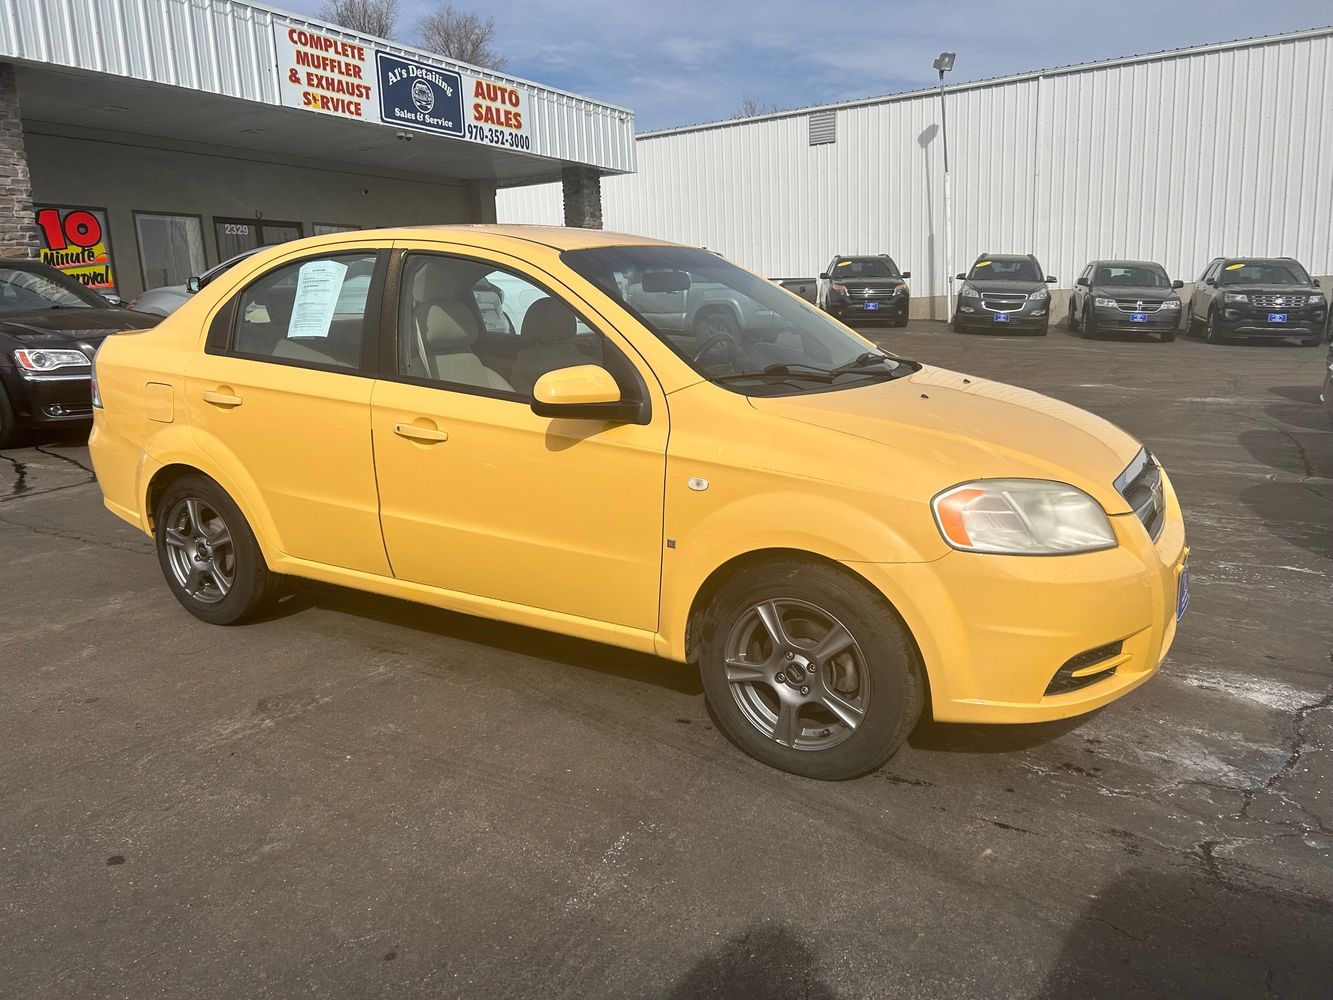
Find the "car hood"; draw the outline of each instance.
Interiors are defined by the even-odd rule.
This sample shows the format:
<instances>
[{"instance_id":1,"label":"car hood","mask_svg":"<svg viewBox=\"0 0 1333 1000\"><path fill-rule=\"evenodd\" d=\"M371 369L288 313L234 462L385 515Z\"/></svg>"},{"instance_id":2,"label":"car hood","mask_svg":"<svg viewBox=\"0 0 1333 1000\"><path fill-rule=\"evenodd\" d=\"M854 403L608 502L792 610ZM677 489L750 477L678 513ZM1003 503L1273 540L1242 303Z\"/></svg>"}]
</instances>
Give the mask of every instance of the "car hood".
<instances>
[{"instance_id":1,"label":"car hood","mask_svg":"<svg viewBox=\"0 0 1333 1000\"><path fill-rule=\"evenodd\" d=\"M831 279L833 283L839 284L850 288L879 287L893 287L905 283L905 279L898 277L891 278L867 278Z\"/></svg>"},{"instance_id":2,"label":"car hood","mask_svg":"<svg viewBox=\"0 0 1333 1000\"><path fill-rule=\"evenodd\" d=\"M1097 295L1119 299L1164 299L1176 297L1174 289L1151 286L1099 285L1094 285L1090 290Z\"/></svg>"},{"instance_id":3,"label":"car hood","mask_svg":"<svg viewBox=\"0 0 1333 1000\"><path fill-rule=\"evenodd\" d=\"M1114 487L1114 481L1142 449L1139 441L1111 423L1084 410L1028 390L926 366L911 376L846 390L777 397L751 397L750 402L758 410L882 444L937 466L940 490L960 482L985 478L1040 478L1073 484L1097 499L1109 513L1128 513L1130 508Z\"/></svg>"},{"instance_id":4,"label":"car hood","mask_svg":"<svg viewBox=\"0 0 1333 1000\"><path fill-rule=\"evenodd\" d=\"M1251 283L1245 284L1227 284L1219 286L1220 291L1225 292L1251 294L1274 295L1300 295L1305 296L1322 293L1322 289L1318 287L1295 285L1275 285Z\"/></svg>"},{"instance_id":5,"label":"car hood","mask_svg":"<svg viewBox=\"0 0 1333 1000\"><path fill-rule=\"evenodd\" d=\"M974 287L979 291L992 292L1020 292L1029 293L1046 287L1045 281L967 279L965 283Z\"/></svg>"},{"instance_id":6,"label":"car hood","mask_svg":"<svg viewBox=\"0 0 1333 1000\"><path fill-rule=\"evenodd\" d=\"M110 333L151 327L162 321L160 317L118 308L71 308L67 309L51 309L21 313L0 314L0 338L13 338L19 347L55 346L101 340Z\"/></svg>"}]
</instances>

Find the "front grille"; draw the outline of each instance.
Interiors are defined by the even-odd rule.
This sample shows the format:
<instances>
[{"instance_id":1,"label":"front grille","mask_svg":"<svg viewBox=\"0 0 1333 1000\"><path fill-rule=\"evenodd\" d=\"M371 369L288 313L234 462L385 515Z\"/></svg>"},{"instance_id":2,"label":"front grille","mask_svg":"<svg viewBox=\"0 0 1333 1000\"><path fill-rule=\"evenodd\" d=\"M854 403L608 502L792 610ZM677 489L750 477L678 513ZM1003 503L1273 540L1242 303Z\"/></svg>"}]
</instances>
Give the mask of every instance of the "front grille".
<instances>
[{"instance_id":1,"label":"front grille","mask_svg":"<svg viewBox=\"0 0 1333 1000\"><path fill-rule=\"evenodd\" d=\"M894 294L894 289L890 287L872 287L874 288L852 289L849 290L849 297L872 298L892 297Z\"/></svg>"},{"instance_id":2,"label":"front grille","mask_svg":"<svg viewBox=\"0 0 1333 1000\"><path fill-rule=\"evenodd\" d=\"M1144 448L1115 482L1116 489L1124 498L1154 541L1158 538L1164 525L1165 506L1160 468Z\"/></svg>"},{"instance_id":3,"label":"front grille","mask_svg":"<svg viewBox=\"0 0 1333 1000\"><path fill-rule=\"evenodd\" d=\"M1305 306L1307 301L1307 296L1299 294L1284 295L1272 294L1264 295L1251 295L1250 300L1254 305L1269 308L1301 308Z\"/></svg>"},{"instance_id":4,"label":"front grille","mask_svg":"<svg viewBox=\"0 0 1333 1000\"><path fill-rule=\"evenodd\" d=\"M991 293L982 293L981 302L984 309L997 312L1009 312L1021 310L1027 299L1027 295L1023 293Z\"/></svg>"},{"instance_id":5,"label":"front grille","mask_svg":"<svg viewBox=\"0 0 1333 1000\"><path fill-rule=\"evenodd\" d=\"M1161 309L1162 299L1116 299L1117 306L1121 311L1130 312L1155 312Z\"/></svg>"},{"instance_id":6,"label":"front grille","mask_svg":"<svg viewBox=\"0 0 1333 1000\"><path fill-rule=\"evenodd\" d=\"M1056 672L1045 691L1046 695L1060 694L1079 689L1112 676L1117 669L1114 665L1102 670L1075 677L1074 672L1090 667L1119 655L1123 648L1123 641L1118 640L1086 651L1071 658Z\"/></svg>"}]
</instances>

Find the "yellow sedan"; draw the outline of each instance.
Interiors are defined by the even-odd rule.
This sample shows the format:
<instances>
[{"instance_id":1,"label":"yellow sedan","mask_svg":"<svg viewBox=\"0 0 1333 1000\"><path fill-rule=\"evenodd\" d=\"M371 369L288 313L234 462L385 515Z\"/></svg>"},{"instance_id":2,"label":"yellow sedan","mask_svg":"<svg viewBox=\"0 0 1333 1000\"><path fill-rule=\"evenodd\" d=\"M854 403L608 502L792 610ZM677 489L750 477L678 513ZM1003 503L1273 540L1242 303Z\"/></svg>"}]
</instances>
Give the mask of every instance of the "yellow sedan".
<instances>
[{"instance_id":1,"label":"yellow sedan","mask_svg":"<svg viewBox=\"0 0 1333 1000\"><path fill-rule=\"evenodd\" d=\"M771 766L816 778L847 779L879 767L900 745L924 710L945 722L1018 723L1062 718L1098 708L1148 680L1166 654L1189 596L1183 519L1169 479L1141 443L1094 415L1025 390L947 371L885 353L803 300L705 250L597 231L494 226L412 228L337 234L278 245L234 266L153 330L111 336L96 357L91 452L107 508L153 537L167 584L189 612L217 625L243 622L273 599L283 576L302 577L594 640L697 664L714 716L733 743Z\"/></svg>"}]
</instances>

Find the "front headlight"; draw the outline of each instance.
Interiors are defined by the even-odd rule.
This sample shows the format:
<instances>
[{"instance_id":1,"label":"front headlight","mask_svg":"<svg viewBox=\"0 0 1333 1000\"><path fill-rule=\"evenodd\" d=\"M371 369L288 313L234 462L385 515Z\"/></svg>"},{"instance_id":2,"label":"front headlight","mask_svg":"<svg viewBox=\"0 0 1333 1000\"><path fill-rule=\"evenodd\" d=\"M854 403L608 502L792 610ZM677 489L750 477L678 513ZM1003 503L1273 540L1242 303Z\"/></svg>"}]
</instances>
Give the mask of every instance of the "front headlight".
<instances>
[{"instance_id":1,"label":"front headlight","mask_svg":"<svg viewBox=\"0 0 1333 1000\"><path fill-rule=\"evenodd\" d=\"M1083 552L1114 547L1117 543L1109 519L1100 504L1084 492L1068 484L1042 480L1012 479L975 481L958 485L936 496L931 505L942 537L953 547L965 551L1019 555L1047 555Z\"/></svg>"},{"instance_id":2,"label":"front headlight","mask_svg":"<svg viewBox=\"0 0 1333 1000\"><path fill-rule=\"evenodd\" d=\"M1224 302L1229 304L1232 303L1248 303L1248 295L1243 293L1228 292L1224 294Z\"/></svg>"},{"instance_id":3,"label":"front headlight","mask_svg":"<svg viewBox=\"0 0 1333 1000\"><path fill-rule=\"evenodd\" d=\"M1044 301L1049 298L1049 292L1043 288L1033 292L1028 295L1028 300L1039 301Z\"/></svg>"},{"instance_id":4,"label":"front headlight","mask_svg":"<svg viewBox=\"0 0 1333 1000\"><path fill-rule=\"evenodd\" d=\"M906 284L897 284L894 289L894 295L906 294L908 292L908 288Z\"/></svg>"},{"instance_id":5,"label":"front headlight","mask_svg":"<svg viewBox=\"0 0 1333 1000\"><path fill-rule=\"evenodd\" d=\"M1324 305L1324 297L1322 293L1313 293L1308 296L1307 305L1314 307L1319 307Z\"/></svg>"},{"instance_id":6,"label":"front headlight","mask_svg":"<svg viewBox=\"0 0 1333 1000\"><path fill-rule=\"evenodd\" d=\"M831 286L832 291L847 295L847 288L844 284L833 283Z\"/></svg>"},{"instance_id":7,"label":"front headlight","mask_svg":"<svg viewBox=\"0 0 1333 1000\"><path fill-rule=\"evenodd\" d=\"M979 297L979 293L974 287L964 284L960 292L960 297L964 298L975 297Z\"/></svg>"},{"instance_id":8,"label":"front headlight","mask_svg":"<svg viewBox=\"0 0 1333 1000\"><path fill-rule=\"evenodd\" d=\"M1097 307L1114 308L1118 305L1114 299L1101 297L1095 297L1094 302Z\"/></svg>"},{"instance_id":9,"label":"front headlight","mask_svg":"<svg viewBox=\"0 0 1333 1000\"><path fill-rule=\"evenodd\" d=\"M1178 310L1181 304L1179 299L1167 299L1162 302L1161 308L1168 310Z\"/></svg>"},{"instance_id":10,"label":"front headlight","mask_svg":"<svg viewBox=\"0 0 1333 1000\"><path fill-rule=\"evenodd\" d=\"M17 364L25 371L41 373L47 373L60 368L73 367L89 367L90 363L86 355L78 350L17 350L13 355Z\"/></svg>"}]
</instances>

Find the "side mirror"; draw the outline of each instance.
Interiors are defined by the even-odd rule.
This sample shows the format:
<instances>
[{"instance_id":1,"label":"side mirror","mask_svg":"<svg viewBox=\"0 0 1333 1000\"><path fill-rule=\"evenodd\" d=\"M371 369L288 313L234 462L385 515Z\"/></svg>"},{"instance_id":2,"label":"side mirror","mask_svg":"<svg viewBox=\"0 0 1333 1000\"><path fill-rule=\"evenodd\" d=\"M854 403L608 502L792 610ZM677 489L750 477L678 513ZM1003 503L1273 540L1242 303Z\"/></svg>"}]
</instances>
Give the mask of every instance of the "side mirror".
<instances>
[{"instance_id":1,"label":"side mirror","mask_svg":"<svg viewBox=\"0 0 1333 1000\"><path fill-rule=\"evenodd\" d=\"M598 365L588 364L549 371L540 377L534 387L531 408L536 415L555 418L584 419L627 422L638 416L638 404L623 402L620 389L611 373Z\"/></svg>"},{"instance_id":2,"label":"side mirror","mask_svg":"<svg viewBox=\"0 0 1333 1000\"><path fill-rule=\"evenodd\" d=\"M102 296L111 306L118 307L123 305L123 299L118 295L114 293L106 293Z\"/></svg>"},{"instance_id":3,"label":"side mirror","mask_svg":"<svg viewBox=\"0 0 1333 1000\"><path fill-rule=\"evenodd\" d=\"M643 291L650 293L679 292L688 290L692 282L687 272L677 271L648 271L643 274L642 283Z\"/></svg>"},{"instance_id":4,"label":"side mirror","mask_svg":"<svg viewBox=\"0 0 1333 1000\"><path fill-rule=\"evenodd\" d=\"M1184 282L1178 279L1173 281L1171 287L1177 290L1184 288Z\"/></svg>"},{"instance_id":5,"label":"side mirror","mask_svg":"<svg viewBox=\"0 0 1333 1000\"><path fill-rule=\"evenodd\" d=\"M1055 276L1047 275L1044 282L1053 284L1057 282L1057 278Z\"/></svg>"},{"instance_id":6,"label":"side mirror","mask_svg":"<svg viewBox=\"0 0 1333 1000\"><path fill-rule=\"evenodd\" d=\"M186 290L191 294L197 293L201 287L201 278L198 276L192 276L187 279L186 286Z\"/></svg>"},{"instance_id":7,"label":"side mirror","mask_svg":"<svg viewBox=\"0 0 1333 1000\"><path fill-rule=\"evenodd\" d=\"M820 280L829 280L830 276L829 272L821 272L818 276Z\"/></svg>"},{"instance_id":8,"label":"side mirror","mask_svg":"<svg viewBox=\"0 0 1333 1000\"><path fill-rule=\"evenodd\" d=\"M1211 277L1206 279L1204 283L1210 286L1216 286L1216 279Z\"/></svg>"},{"instance_id":9,"label":"side mirror","mask_svg":"<svg viewBox=\"0 0 1333 1000\"><path fill-rule=\"evenodd\" d=\"M1090 279L1086 277L1079 277L1076 282L1077 285L1084 287L1090 287Z\"/></svg>"},{"instance_id":10,"label":"side mirror","mask_svg":"<svg viewBox=\"0 0 1333 1000\"><path fill-rule=\"evenodd\" d=\"M960 272L956 275L956 279L962 281L967 280L965 273Z\"/></svg>"},{"instance_id":11,"label":"side mirror","mask_svg":"<svg viewBox=\"0 0 1333 1000\"><path fill-rule=\"evenodd\" d=\"M909 279L912 277L912 273L909 271L905 271L901 273L900 277L904 279Z\"/></svg>"}]
</instances>

